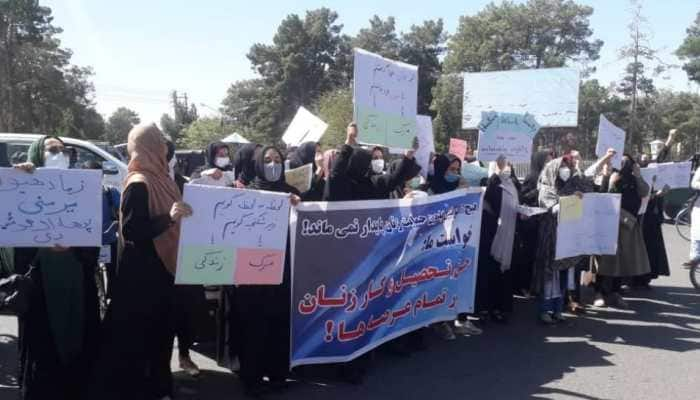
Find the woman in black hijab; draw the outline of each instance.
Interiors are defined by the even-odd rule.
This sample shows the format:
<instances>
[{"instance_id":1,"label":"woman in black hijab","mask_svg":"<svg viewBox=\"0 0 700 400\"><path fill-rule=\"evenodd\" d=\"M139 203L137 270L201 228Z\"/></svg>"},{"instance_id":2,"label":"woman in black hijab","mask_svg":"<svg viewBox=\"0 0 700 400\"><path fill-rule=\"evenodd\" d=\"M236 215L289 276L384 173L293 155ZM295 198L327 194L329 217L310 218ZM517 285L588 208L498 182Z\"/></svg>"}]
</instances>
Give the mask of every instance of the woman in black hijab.
<instances>
[{"instance_id":1,"label":"woman in black hijab","mask_svg":"<svg viewBox=\"0 0 700 400\"><path fill-rule=\"evenodd\" d=\"M369 151L346 144L342 148L332 168L330 176L325 188L324 201L370 200L375 199L388 199L393 191L403 186L410 175L411 170L414 169L415 162L413 151L409 151L400 162L400 166L392 173L381 175L371 175L370 169L372 156Z\"/></svg>"},{"instance_id":2,"label":"woman in black hijab","mask_svg":"<svg viewBox=\"0 0 700 400\"><path fill-rule=\"evenodd\" d=\"M257 150L260 149L261 145L253 143L248 143L239 148L233 158L233 166L235 173L236 180L243 186L247 186L255 177L255 155Z\"/></svg>"},{"instance_id":3,"label":"woman in black hijab","mask_svg":"<svg viewBox=\"0 0 700 400\"><path fill-rule=\"evenodd\" d=\"M518 221L518 228L516 229L515 252L513 271L514 277L513 281L514 289L517 294L523 294L528 298L532 281L532 273L535 260L537 245L537 234L539 227L540 216L535 216L527 219ZM537 208L539 192L537 185L538 180L541 173L547 163L552 160L552 156L551 151L539 151L533 155L530 167L530 171L523 183L522 188L521 200L524 205Z\"/></svg>"},{"instance_id":4,"label":"woman in black hijab","mask_svg":"<svg viewBox=\"0 0 700 400\"><path fill-rule=\"evenodd\" d=\"M238 353L240 364L239 375L249 395L259 396L270 389L280 388L284 385L289 369L290 293L290 254L288 246L285 261L283 281L281 285L240 285L235 290L236 310L232 327L237 333L237 338L240 342ZM287 184L284 177L284 164L282 154L276 147L268 146L256 154L253 180L248 187L250 189L289 193L292 204L297 204L300 200L297 189ZM264 376L268 378L267 382L263 380Z\"/></svg>"},{"instance_id":5,"label":"woman in black hijab","mask_svg":"<svg viewBox=\"0 0 700 400\"><path fill-rule=\"evenodd\" d=\"M457 157L451 154L438 154L433 161L434 170L434 174L429 176L428 183L429 190L431 195L446 193L455 190L460 187L461 177L460 173L461 169L461 160Z\"/></svg>"},{"instance_id":6,"label":"woman in black hijab","mask_svg":"<svg viewBox=\"0 0 700 400\"><path fill-rule=\"evenodd\" d=\"M300 196L306 201L320 201L322 200L325 183L322 172L322 168L323 156L320 145L316 142L304 142L288 156L289 168L294 169L301 167L308 164L312 165L313 176L310 189Z\"/></svg>"}]
</instances>

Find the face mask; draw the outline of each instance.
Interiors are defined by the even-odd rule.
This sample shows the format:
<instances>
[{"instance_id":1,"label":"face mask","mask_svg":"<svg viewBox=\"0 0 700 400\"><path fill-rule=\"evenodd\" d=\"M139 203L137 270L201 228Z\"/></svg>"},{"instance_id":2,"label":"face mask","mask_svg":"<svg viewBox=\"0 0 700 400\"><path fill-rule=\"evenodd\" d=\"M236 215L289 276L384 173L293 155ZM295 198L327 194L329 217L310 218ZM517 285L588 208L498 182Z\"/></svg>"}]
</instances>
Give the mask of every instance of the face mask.
<instances>
[{"instance_id":1,"label":"face mask","mask_svg":"<svg viewBox=\"0 0 700 400\"><path fill-rule=\"evenodd\" d=\"M450 172L448 172L445 176L445 180L449 183L455 183L459 181L460 180L460 176L461 175Z\"/></svg>"},{"instance_id":2,"label":"face mask","mask_svg":"<svg viewBox=\"0 0 700 400\"><path fill-rule=\"evenodd\" d=\"M174 179L175 173L174 169L176 165L177 161L175 157L174 157L169 161L168 162L168 168L171 179Z\"/></svg>"},{"instance_id":3,"label":"face mask","mask_svg":"<svg viewBox=\"0 0 700 400\"><path fill-rule=\"evenodd\" d=\"M409 181L408 185L411 189L415 190L419 188L421 184L421 177L419 176L414 178Z\"/></svg>"},{"instance_id":4,"label":"face mask","mask_svg":"<svg viewBox=\"0 0 700 400\"><path fill-rule=\"evenodd\" d=\"M45 158L44 164L45 168L62 169L68 169L70 165L70 162L67 156L63 153L59 153L53 154L49 152L45 152L44 156Z\"/></svg>"},{"instance_id":5,"label":"face mask","mask_svg":"<svg viewBox=\"0 0 700 400\"><path fill-rule=\"evenodd\" d=\"M280 163L271 162L264 165L264 175L265 179L269 182L275 182L279 180L281 176L282 168Z\"/></svg>"},{"instance_id":6,"label":"face mask","mask_svg":"<svg viewBox=\"0 0 700 400\"><path fill-rule=\"evenodd\" d=\"M371 164L373 172L379 174L383 172L385 163L383 159L375 159L377 160L372 160Z\"/></svg>"},{"instance_id":7,"label":"face mask","mask_svg":"<svg viewBox=\"0 0 700 400\"><path fill-rule=\"evenodd\" d=\"M214 164L218 167L220 168L224 168L228 166L230 164L230 160L229 157L217 157L215 160Z\"/></svg>"},{"instance_id":8,"label":"face mask","mask_svg":"<svg viewBox=\"0 0 700 400\"><path fill-rule=\"evenodd\" d=\"M571 176L571 170L568 168L561 168L559 171L559 176L562 181L566 182Z\"/></svg>"}]
</instances>

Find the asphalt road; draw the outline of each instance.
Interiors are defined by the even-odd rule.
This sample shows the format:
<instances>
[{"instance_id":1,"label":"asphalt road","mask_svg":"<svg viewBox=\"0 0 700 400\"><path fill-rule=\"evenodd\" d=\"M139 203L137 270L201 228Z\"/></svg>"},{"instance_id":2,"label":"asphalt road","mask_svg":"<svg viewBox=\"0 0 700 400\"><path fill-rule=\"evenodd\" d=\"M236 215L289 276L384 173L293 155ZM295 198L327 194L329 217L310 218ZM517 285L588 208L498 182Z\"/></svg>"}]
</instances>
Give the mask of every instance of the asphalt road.
<instances>
[{"instance_id":1,"label":"asphalt road","mask_svg":"<svg viewBox=\"0 0 700 400\"><path fill-rule=\"evenodd\" d=\"M429 349L404 358L382 354L376 356L363 385L353 385L321 379L308 379L292 383L286 392L268 397L291 399L436 399L440 398L499 399L700 399L700 383L695 373L700 363L700 293L691 287L687 272L679 266L687 258L688 244L677 236L671 227L666 227L665 235L672 266L672 277L655 280L653 290L627 294L629 309L592 309L586 317L572 318L569 324L548 328L537 323L534 302L518 299L515 312L508 325L486 325L484 334L476 337L462 337L448 343L432 337ZM243 398L242 389L234 375L218 367L205 355L198 353L193 356L203 369L202 377L192 380L177 371L177 398L207 400ZM16 398L16 323L12 317L0 317L0 400Z\"/></svg>"}]
</instances>

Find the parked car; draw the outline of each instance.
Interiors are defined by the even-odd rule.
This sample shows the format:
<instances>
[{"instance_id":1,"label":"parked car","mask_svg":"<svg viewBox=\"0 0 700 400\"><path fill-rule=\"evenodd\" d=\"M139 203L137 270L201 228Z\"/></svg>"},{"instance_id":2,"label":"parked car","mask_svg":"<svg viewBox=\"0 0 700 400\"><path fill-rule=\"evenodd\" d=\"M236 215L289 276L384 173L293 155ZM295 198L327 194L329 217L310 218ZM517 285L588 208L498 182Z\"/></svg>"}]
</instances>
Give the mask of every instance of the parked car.
<instances>
[{"instance_id":1,"label":"parked car","mask_svg":"<svg viewBox=\"0 0 700 400\"><path fill-rule=\"evenodd\" d=\"M115 187L121 190L123 181L127 174L127 165L119 159L105 150L94 144L89 142L73 138L61 137L71 157L71 166L79 166L88 161L96 161L102 164L103 172L103 183L107 186ZM5 133L0 133L0 143L6 143L7 158L13 164L17 164L26 161L29 146L43 135L37 134Z\"/></svg>"}]
</instances>

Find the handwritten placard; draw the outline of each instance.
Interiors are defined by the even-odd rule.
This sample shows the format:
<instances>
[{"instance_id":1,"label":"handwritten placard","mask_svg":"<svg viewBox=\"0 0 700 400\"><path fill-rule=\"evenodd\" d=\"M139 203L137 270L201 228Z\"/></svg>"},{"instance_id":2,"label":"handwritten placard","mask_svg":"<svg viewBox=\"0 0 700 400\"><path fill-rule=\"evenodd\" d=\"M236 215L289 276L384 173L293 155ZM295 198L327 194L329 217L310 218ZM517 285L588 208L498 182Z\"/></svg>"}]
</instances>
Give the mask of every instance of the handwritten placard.
<instances>
[{"instance_id":1,"label":"handwritten placard","mask_svg":"<svg viewBox=\"0 0 700 400\"><path fill-rule=\"evenodd\" d=\"M450 138L449 153L459 157L463 162L466 157L468 149L468 145L466 141L461 139L454 138Z\"/></svg>"},{"instance_id":2,"label":"handwritten placard","mask_svg":"<svg viewBox=\"0 0 700 400\"><path fill-rule=\"evenodd\" d=\"M510 162L530 162L531 158L533 140L540 127L531 114L516 114L496 112L483 112L479 129L478 157L479 161L495 161L501 156L505 156Z\"/></svg>"},{"instance_id":3,"label":"handwritten placard","mask_svg":"<svg viewBox=\"0 0 700 400\"><path fill-rule=\"evenodd\" d=\"M620 217L620 202L621 198L619 194L612 194L586 193L581 200L577 196L561 197L559 221L557 228L556 251L555 258L558 260L571 257L585 255L613 255L617 253Z\"/></svg>"},{"instance_id":4,"label":"handwritten placard","mask_svg":"<svg viewBox=\"0 0 700 400\"><path fill-rule=\"evenodd\" d=\"M482 111L495 111L524 114L529 112L544 127L575 127L578 123L578 102L580 74L577 70L569 68L550 68L546 69L536 69L472 73L464 73L463 78L464 85L462 125L463 129L477 129L481 122Z\"/></svg>"},{"instance_id":5,"label":"handwritten placard","mask_svg":"<svg viewBox=\"0 0 700 400\"><path fill-rule=\"evenodd\" d=\"M308 192L311 187L313 175L313 168L312 164L307 164L300 167L293 169L285 171L285 177L286 183L294 187L302 193Z\"/></svg>"},{"instance_id":6,"label":"handwritten placard","mask_svg":"<svg viewBox=\"0 0 700 400\"><path fill-rule=\"evenodd\" d=\"M10 168L0 168L0 236L0 246L15 247L52 247L56 245L65 246L100 247L102 236L102 199L101 172L92 170L71 170L39 168L32 174Z\"/></svg>"},{"instance_id":7,"label":"handwritten placard","mask_svg":"<svg viewBox=\"0 0 700 400\"><path fill-rule=\"evenodd\" d=\"M282 140L289 146L298 146L305 142L317 142L321 139L328 127L328 125L322 120L303 107L299 107L298 111L282 137Z\"/></svg>"},{"instance_id":8,"label":"handwritten placard","mask_svg":"<svg viewBox=\"0 0 700 400\"><path fill-rule=\"evenodd\" d=\"M190 217L183 219L180 237L176 278L176 284L243 285L280 284L282 280L288 229L290 208L289 194L185 184L183 199L194 208L194 214Z\"/></svg>"},{"instance_id":9,"label":"handwritten placard","mask_svg":"<svg viewBox=\"0 0 700 400\"><path fill-rule=\"evenodd\" d=\"M625 131L611 123L602 113L600 118L597 142L596 147L596 155L600 157L604 156L609 148L616 150L616 154L612 160L612 165L616 168L620 168L622 164L622 159L624 151L626 134Z\"/></svg>"},{"instance_id":10,"label":"handwritten placard","mask_svg":"<svg viewBox=\"0 0 700 400\"><path fill-rule=\"evenodd\" d=\"M417 118L417 134L419 147L415 154L416 162L421 168L420 175L426 178L428 177L429 164L431 160L431 154L435 152L434 138L432 120L430 116L418 115Z\"/></svg>"},{"instance_id":11,"label":"handwritten placard","mask_svg":"<svg viewBox=\"0 0 700 400\"><path fill-rule=\"evenodd\" d=\"M354 56L354 116L358 126L359 133L358 137L360 142L367 144L378 145L392 148L410 149L417 130L416 123L418 83L418 67L384 58L378 55L359 49L355 49Z\"/></svg>"},{"instance_id":12,"label":"handwritten placard","mask_svg":"<svg viewBox=\"0 0 700 400\"><path fill-rule=\"evenodd\" d=\"M667 186L671 189L688 188L691 176L692 162L688 161L689 162L651 164L646 168L641 168L641 173L644 180L656 190L660 190Z\"/></svg>"}]
</instances>

